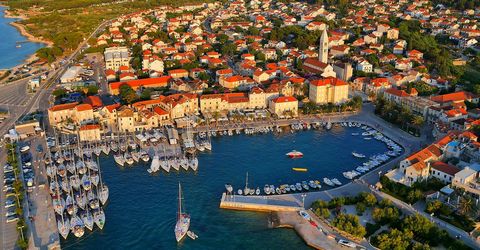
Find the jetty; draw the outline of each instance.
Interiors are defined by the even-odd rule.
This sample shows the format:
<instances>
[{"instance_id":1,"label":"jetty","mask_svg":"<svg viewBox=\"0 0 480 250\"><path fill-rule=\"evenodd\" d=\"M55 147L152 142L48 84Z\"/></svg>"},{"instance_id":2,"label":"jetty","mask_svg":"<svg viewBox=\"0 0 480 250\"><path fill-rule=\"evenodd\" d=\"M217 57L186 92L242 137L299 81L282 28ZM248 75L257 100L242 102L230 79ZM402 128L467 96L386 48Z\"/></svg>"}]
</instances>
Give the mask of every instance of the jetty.
<instances>
[{"instance_id":1,"label":"jetty","mask_svg":"<svg viewBox=\"0 0 480 250\"><path fill-rule=\"evenodd\" d=\"M289 212L287 211L293 212L303 210L302 204L299 204L297 200L289 196L248 196L238 195L223 193L220 204L220 208L224 209L239 210L249 211L272 212L281 212L279 211Z\"/></svg>"}]
</instances>

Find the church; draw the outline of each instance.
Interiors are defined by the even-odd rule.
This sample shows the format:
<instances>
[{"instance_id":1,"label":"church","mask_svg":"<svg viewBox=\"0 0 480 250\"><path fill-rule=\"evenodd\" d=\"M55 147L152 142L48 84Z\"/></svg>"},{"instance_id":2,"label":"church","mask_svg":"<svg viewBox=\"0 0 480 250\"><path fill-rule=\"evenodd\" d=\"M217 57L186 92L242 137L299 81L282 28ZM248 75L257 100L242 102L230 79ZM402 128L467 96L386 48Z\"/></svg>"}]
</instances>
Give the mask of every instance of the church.
<instances>
[{"instance_id":1,"label":"church","mask_svg":"<svg viewBox=\"0 0 480 250\"><path fill-rule=\"evenodd\" d=\"M329 40L326 28L324 29L321 36L318 57L318 59L312 58L308 58L304 61L303 65L303 69L311 73L317 74L325 78L330 77L336 77L336 74L332 66L328 62Z\"/></svg>"}]
</instances>

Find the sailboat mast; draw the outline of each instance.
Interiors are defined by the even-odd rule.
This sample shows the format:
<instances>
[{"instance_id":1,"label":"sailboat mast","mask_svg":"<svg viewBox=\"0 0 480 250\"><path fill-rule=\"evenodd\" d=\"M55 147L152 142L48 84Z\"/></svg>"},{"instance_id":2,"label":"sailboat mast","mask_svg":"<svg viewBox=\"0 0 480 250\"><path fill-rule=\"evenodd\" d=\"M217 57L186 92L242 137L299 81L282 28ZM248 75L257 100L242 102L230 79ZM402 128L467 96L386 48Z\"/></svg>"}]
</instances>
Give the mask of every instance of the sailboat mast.
<instances>
[{"instance_id":1,"label":"sailboat mast","mask_svg":"<svg viewBox=\"0 0 480 250\"><path fill-rule=\"evenodd\" d=\"M179 195L178 200L179 204L178 219L179 219L182 213L181 202L181 198L182 200L181 195L181 185L179 181Z\"/></svg>"}]
</instances>

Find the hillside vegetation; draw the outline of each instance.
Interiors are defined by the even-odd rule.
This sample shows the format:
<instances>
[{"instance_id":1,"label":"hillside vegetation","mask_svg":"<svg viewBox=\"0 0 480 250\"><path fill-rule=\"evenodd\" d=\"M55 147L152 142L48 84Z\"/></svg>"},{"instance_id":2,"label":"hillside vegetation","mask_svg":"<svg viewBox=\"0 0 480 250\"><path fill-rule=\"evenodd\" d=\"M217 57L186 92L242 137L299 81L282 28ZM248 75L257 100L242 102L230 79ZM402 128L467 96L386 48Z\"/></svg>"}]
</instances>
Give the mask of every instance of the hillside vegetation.
<instances>
[{"instance_id":1,"label":"hillside vegetation","mask_svg":"<svg viewBox=\"0 0 480 250\"><path fill-rule=\"evenodd\" d=\"M181 6L181 5L204 2L212 2L208 0L136 0L132 1L96 0L10 0L2 3L9 6L11 13L21 15L29 18L18 21L25 26L26 31L35 36L50 41L54 44L52 48L43 48L37 54L41 57L51 61L55 58L73 51L82 40L95 30L98 25L104 21L120 16L120 15L153 8L162 5Z\"/></svg>"}]
</instances>

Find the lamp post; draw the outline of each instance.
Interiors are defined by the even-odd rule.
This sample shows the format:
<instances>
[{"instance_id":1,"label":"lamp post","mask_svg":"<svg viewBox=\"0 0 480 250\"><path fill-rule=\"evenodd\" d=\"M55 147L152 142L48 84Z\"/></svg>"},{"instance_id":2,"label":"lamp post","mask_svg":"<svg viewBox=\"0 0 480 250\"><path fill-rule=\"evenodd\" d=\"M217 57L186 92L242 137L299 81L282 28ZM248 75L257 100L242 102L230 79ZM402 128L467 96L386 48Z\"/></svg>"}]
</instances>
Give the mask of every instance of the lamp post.
<instances>
[{"instance_id":1,"label":"lamp post","mask_svg":"<svg viewBox=\"0 0 480 250\"><path fill-rule=\"evenodd\" d=\"M304 210L305 208L305 197L308 195L306 193L302 193L301 195L302 199L302 206Z\"/></svg>"}]
</instances>

